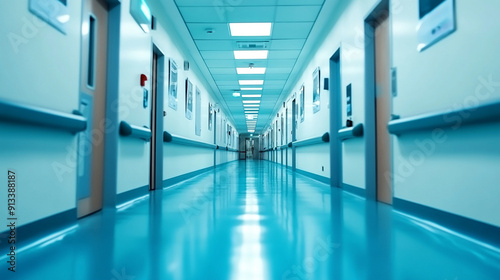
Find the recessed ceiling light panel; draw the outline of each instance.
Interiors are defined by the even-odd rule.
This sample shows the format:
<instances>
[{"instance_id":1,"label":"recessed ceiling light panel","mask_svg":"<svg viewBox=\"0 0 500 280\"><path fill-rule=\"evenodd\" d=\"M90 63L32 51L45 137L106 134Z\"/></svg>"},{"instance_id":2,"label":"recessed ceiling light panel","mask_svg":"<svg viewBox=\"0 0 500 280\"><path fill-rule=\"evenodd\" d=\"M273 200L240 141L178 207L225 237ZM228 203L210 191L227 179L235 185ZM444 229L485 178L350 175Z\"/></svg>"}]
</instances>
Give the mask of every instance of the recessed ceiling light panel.
<instances>
[{"instance_id":1,"label":"recessed ceiling light panel","mask_svg":"<svg viewBox=\"0 0 500 280\"><path fill-rule=\"evenodd\" d=\"M234 55L235 59L267 59L268 55L268 50L254 50L252 51L234 51Z\"/></svg>"},{"instance_id":2,"label":"recessed ceiling light panel","mask_svg":"<svg viewBox=\"0 0 500 280\"><path fill-rule=\"evenodd\" d=\"M241 97L246 98L259 98L263 95L259 94L244 94L242 95L241 96Z\"/></svg>"},{"instance_id":3,"label":"recessed ceiling light panel","mask_svg":"<svg viewBox=\"0 0 500 280\"><path fill-rule=\"evenodd\" d=\"M245 104L258 104L262 101L258 100L243 100L242 102Z\"/></svg>"},{"instance_id":4,"label":"recessed ceiling light panel","mask_svg":"<svg viewBox=\"0 0 500 280\"><path fill-rule=\"evenodd\" d=\"M263 85L264 81L265 80L239 80L239 84L242 85Z\"/></svg>"},{"instance_id":5,"label":"recessed ceiling light panel","mask_svg":"<svg viewBox=\"0 0 500 280\"><path fill-rule=\"evenodd\" d=\"M270 23L229 23L230 33L231 31L231 36L270 36L271 34L271 30L272 24Z\"/></svg>"},{"instance_id":6,"label":"recessed ceiling light panel","mask_svg":"<svg viewBox=\"0 0 500 280\"><path fill-rule=\"evenodd\" d=\"M240 88L241 91L259 91L263 89L262 87L258 88Z\"/></svg>"},{"instance_id":7,"label":"recessed ceiling light panel","mask_svg":"<svg viewBox=\"0 0 500 280\"><path fill-rule=\"evenodd\" d=\"M249 68L251 67L246 68L242 68L238 67L239 68L236 68L238 74L265 74L266 71L266 67L257 67Z\"/></svg>"}]
</instances>

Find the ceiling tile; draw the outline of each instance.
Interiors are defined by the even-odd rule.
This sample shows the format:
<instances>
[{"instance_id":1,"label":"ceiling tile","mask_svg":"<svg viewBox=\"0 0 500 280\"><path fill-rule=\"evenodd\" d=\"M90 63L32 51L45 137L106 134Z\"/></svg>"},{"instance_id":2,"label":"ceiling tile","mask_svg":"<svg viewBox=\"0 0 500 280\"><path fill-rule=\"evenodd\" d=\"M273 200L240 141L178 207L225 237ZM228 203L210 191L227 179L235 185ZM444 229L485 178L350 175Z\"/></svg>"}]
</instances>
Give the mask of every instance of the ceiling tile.
<instances>
[{"instance_id":1,"label":"ceiling tile","mask_svg":"<svg viewBox=\"0 0 500 280\"><path fill-rule=\"evenodd\" d=\"M277 60L269 60L268 63L268 69L271 69L275 67L280 68L292 68L295 64L296 60L292 59L280 60L275 59Z\"/></svg>"},{"instance_id":2,"label":"ceiling tile","mask_svg":"<svg viewBox=\"0 0 500 280\"><path fill-rule=\"evenodd\" d=\"M230 51L202 51L200 52L203 58L209 60L217 59L218 60L227 60L234 59L234 54Z\"/></svg>"},{"instance_id":3,"label":"ceiling tile","mask_svg":"<svg viewBox=\"0 0 500 280\"><path fill-rule=\"evenodd\" d=\"M195 42L197 46L200 51L230 51L234 50L233 42L230 40L196 40Z\"/></svg>"},{"instance_id":4,"label":"ceiling tile","mask_svg":"<svg viewBox=\"0 0 500 280\"><path fill-rule=\"evenodd\" d=\"M272 67L267 69L266 74L270 75L271 74L290 74L291 70L289 67L285 67L281 68L277 67Z\"/></svg>"},{"instance_id":5,"label":"ceiling tile","mask_svg":"<svg viewBox=\"0 0 500 280\"><path fill-rule=\"evenodd\" d=\"M199 23L214 22L225 23L226 21L225 17L217 11L218 7L180 7L179 9L183 18L186 23Z\"/></svg>"},{"instance_id":6,"label":"ceiling tile","mask_svg":"<svg viewBox=\"0 0 500 280\"><path fill-rule=\"evenodd\" d=\"M238 88L239 86L238 82L233 80L216 80L216 84L219 86L224 87Z\"/></svg>"},{"instance_id":7,"label":"ceiling tile","mask_svg":"<svg viewBox=\"0 0 500 280\"><path fill-rule=\"evenodd\" d=\"M227 9L226 14L228 22L274 22L276 10L275 6L262 6L248 7L236 6L231 9Z\"/></svg>"},{"instance_id":8,"label":"ceiling tile","mask_svg":"<svg viewBox=\"0 0 500 280\"><path fill-rule=\"evenodd\" d=\"M216 75L235 75L237 74L236 69L237 68L231 67L224 68L220 67L211 67L209 70L213 76Z\"/></svg>"},{"instance_id":9,"label":"ceiling tile","mask_svg":"<svg viewBox=\"0 0 500 280\"><path fill-rule=\"evenodd\" d=\"M283 23L278 22L274 24L273 33L273 39L306 39L309 34L314 22L301 22L293 23L291 22Z\"/></svg>"},{"instance_id":10,"label":"ceiling tile","mask_svg":"<svg viewBox=\"0 0 500 280\"><path fill-rule=\"evenodd\" d=\"M217 60L205 60L206 65L210 68L211 67L232 67L236 68L235 65L234 60L219 60L215 59Z\"/></svg>"},{"instance_id":11,"label":"ceiling tile","mask_svg":"<svg viewBox=\"0 0 500 280\"><path fill-rule=\"evenodd\" d=\"M268 59L270 60L279 59L297 59L298 55L300 54L300 50L277 50L273 51L270 51L268 55Z\"/></svg>"},{"instance_id":12,"label":"ceiling tile","mask_svg":"<svg viewBox=\"0 0 500 280\"><path fill-rule=\"evenodd\" d=\"M237 79L238 79L236 74L232 75L214 75L212 76L215 80L220 81L237 81Z\"/></svg>"},{"instance_id":13,"label":"ceiling tile","mask_svg":"<svg viewBox=\"0 0 500 280\"><path fill-rule=\"evenodd\" d=\"M270 50L291 50L289 49L301 50L305 43L305 39L291 39L289 40L284 39L280 40L272 40Z\"/></svg>"},{"instance_id":14,"label":"ceiling tile","mask_svg":"<svg viewBox=\"0 0 500 280\"><path fill-rule=\"evenodd\" d=\"M275 22L299 22L304 21L306 22L311 21L315 21L322 6L279 6L276 11L276 17Z\"/></svg>"}]
</instances>

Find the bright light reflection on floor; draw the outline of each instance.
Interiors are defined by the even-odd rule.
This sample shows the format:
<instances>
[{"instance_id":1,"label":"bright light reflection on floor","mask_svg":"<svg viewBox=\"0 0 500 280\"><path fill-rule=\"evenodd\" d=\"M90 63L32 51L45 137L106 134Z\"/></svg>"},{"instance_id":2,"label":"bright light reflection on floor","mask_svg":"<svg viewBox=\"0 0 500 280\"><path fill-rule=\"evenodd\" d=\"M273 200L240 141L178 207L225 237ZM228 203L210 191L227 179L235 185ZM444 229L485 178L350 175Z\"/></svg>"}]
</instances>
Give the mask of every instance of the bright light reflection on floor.
<instances>
[{"instance_id":1,"label":"bright light reflection on floor","mask_svg":"<svg viewBox=\"0 0 500 280\"><path fill-rule=\"evenodd\" d=\"M260 219L258 201L254 187L246 193L245 206L245 214L239 216L238 219L241 220L242 224L237 231L233 233L233 241L236 245L234 250L233 265L237 268L231 278L240 280L249 279L267 279L265 272L262 251L261 239L262 229L259 223Z\"/></svg>"}]
</instances>

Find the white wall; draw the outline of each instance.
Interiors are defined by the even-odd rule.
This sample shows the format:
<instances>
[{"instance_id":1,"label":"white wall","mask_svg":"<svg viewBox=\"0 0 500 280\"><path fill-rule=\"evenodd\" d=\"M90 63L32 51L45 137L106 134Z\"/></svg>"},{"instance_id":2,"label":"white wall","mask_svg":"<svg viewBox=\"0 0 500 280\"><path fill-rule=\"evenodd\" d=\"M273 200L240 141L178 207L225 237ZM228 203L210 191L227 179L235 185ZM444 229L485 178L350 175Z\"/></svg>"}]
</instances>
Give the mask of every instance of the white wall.
<instances>
[{"instance_id":1,"label":"white wall","mask_svg":"<svg viewBox=\"0 0 500 280\"><path fill-rule=\"evenodd\" d=\"M417 52L416 27L418 20L418 7L416 1L403 1L398 12L393 13L392 27L393 37L393 64L398 70L398 95L393 102L393 113L405 117L437 111L447 111L480 104L500 99L499 75L500 55L498 51L500 29L496 28L500 23L497 13L500 8L500 1L489 1L456 1L457 30L449 36L422 52ZM498 170L500 170L500 124L486 124L470 126L463 126L459 123L468 116L462 115L449 119L456 127L450 130L413 133L393 138L394 156L394 171L395 197L460 215L498 226L500 222L498 198L500 194L498 182Z\"/></svg>"},{"instance_id":2,"label":"white wall","mask_svg":"<svg viewBox=\"0 0 500 280\"><path fill-rule=\"evenodd\" d=\"M68 1L68 10L71 18L67 25L67 35L61 33L29 12L27 0L0 2L0 17L2 21L0 32L2 39L0 43L1 84L0 99L43 107L69 113L78 108L80 57L80 39L81 1ZM16 171L17 177L16 214L18 218L18 226L62 212L76 207L76 136L68 132L0 121L0 170L5 173L12 169ZM7 188L0 188L0 207L7 210ZM0 218L6 220L6 211L1 211Z\"/></svg>"},{"instance_id":3,"label":"white wall","mask_svg":"<svg viewBox=\"0 0 500 280\"><path fill-rule=\"evenodd\" d=\"M152 45L150 35L143 32L132 17L130 13L130 0L121 1L121 19L119 57L119 95L118 99L119 105L119 121L125 121L133 125L151 127L150 119L151 113L151 101L148 108L143 108L142 102L143 92L140 86L140 75L145 74L148 78L148 82L146 82L146 88L151 92L150 85L151 77ZM121 193L139 187L144 186L149 184L149 173L150 143L139 139L126 137L118 137L117 186L117 193Z\"/></svg>"}]
</instances>

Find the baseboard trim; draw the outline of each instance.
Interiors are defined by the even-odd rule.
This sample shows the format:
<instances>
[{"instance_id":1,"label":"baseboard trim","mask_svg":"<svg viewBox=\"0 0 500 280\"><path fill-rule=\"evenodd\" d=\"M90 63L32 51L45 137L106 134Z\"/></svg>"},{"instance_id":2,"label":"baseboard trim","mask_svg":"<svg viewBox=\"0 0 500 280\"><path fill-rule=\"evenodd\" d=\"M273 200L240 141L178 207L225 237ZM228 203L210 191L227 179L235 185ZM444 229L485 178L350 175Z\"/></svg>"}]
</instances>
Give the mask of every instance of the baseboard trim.
<instances>
[{"instance_id":1,"label":"baseboard trim","mask_svg":"<svg viewBox=\"0 0 500 280\"><path fill-rule=\"evenodd\" d=\"M232 160L230 161L229 161L222 163L217 164L216 167L224 166L225 165L239 161L240 160Z\"/></svg>"},{"instance_id":2,"label":"baseboard trim","mask_svg":"<svg viewBox=\"0 0 500 280\"><path fill-rule=\"evenodd\" d=\"M212 166L205 168L194 171L184 174L168 179L164 180L163 183L163 188L168 188L176 184L184 181L193 177L214 169L214 168L215 167ZM220 166L223 164L220 164L216 166Z\"/></svg>"},{"instance_id":3,"label":"baseboard trim","mask_svg":"<svg viewBox=\"0 0 500 280\"><path fill-rule=\"evenodd\" d=\"M350 193L361 197L366 198L366 190L362 188L357 187L347 184L343 183L342 188L345 191Z\"/></svg>"},{"instance_id":4,"label":"baseboard trim","mask_svg":"<svg viewBox=\"0 0 500 280\"><path fill-rule=\"evenodd\" d=\"M27 241L36 239L51 234L60 229L66 228L73 225L77 223L77 208L73 208L38 220L37 220L27 224L16 227L16 247L18 247L19 243L23 244ZM7 241L7 239L10 234L10 230L0 232L0 236L6 235L5 240L2 240L0 247L0 251L4 252L10 245Z\"/></svg>"},{"instance_id":5,"label":"baseboard trim","mask_svg":"<svg viewBox=\"0 0 500 280\"><path fill-rule=\"evenodd\" d=\"M147 185L134 189L118 194L117 193L116 202L116 206L117 206L132 200L148 194L149 192L149 185Z\"/></svg>"},{"instance_id":6,"label":"baseboard trim","mask_svg":"<svg viewBox=\"0 0 500 280\"><path fill-rule=\"evenodd\" d=\"M468 218L423 205L397 198L393 198L393 205L394 209L423 219L431 221L448 228L471 237L477 240L500 247L500 228L492 225Z\"/></svg>"},{"instance_id":7,"label":"baseboard trim","mask_svg":"<svg viewBox=\"0 0 500 280\"><path fill-rule=\"evenodd\" d=\"M295 171L300 174L304 175L313 179L329 185L330 185L330 178L329 178L319 175L306 171L300 169L296 169Z\"/></svg>"}]
</instances>

